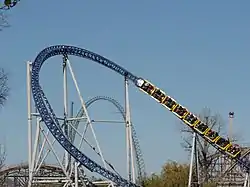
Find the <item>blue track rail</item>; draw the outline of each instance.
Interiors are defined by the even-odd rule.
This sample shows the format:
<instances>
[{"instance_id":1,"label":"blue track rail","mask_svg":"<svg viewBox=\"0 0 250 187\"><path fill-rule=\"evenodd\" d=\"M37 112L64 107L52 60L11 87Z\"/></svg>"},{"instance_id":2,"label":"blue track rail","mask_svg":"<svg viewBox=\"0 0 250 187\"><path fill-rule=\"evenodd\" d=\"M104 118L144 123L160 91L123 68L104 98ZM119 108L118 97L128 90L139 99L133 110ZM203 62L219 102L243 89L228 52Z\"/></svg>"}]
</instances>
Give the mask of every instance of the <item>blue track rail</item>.
<instances>
[{"instance_id":1,"label":"blue track rail","mask_svg":"<svg viewBox=\"0 0 250 187\"><path fill-rule=\"evenodd\" d=\"M137 136L135 128L133 124L131 124L132 130L132 136L133 146L135 150L135 154L137 167L138 181L142 185L146 177L146 173L145 164L138 137ZM125 111L123 107L119 102L114 99L110 97L104 96L97 96L92 98L85 103L87 109L90 105L91 105L97 101L102 100L107 101L113 104L118 110L122 116L125 122L126 117L125 116ZM77 114L76 118L81 117L84 115L84 110L81 108ZM72 126L77 129L79 125L80 121L76 121L72 123ZM73 131L72 134L72 140L74 140L75 139L76 131Z\"/></svg>"},{"instance_id":2,"label":"blue track rail","mask_svg":"<svg viewBox=\"0 0 250 187\"><path fill-rule=\"evenodd\" d=\"M125 69L111 61L99 55L84 49L79 48L71 46L59 45L55 46L49 47L40 52L33 63L32 66L31 84L33 97L36 107L40 114L42 119L52 134L55 138L62 146L66 150L82 165L92 172L95 172L112 181L119 186L126 187L138 187L140 186L130 182L118 175L106 169L95 162L81 152L73 145L71 143L64 134L60 126L55 114L44 93L39 83L39 73L42 66L45 61L49 58L53 56L60 55L72 55L77 56L88 59L94 61L115 71L123 76L127 76L129 80L135 82L138 78L132 74Z\"/></svg>"}]
</instances>

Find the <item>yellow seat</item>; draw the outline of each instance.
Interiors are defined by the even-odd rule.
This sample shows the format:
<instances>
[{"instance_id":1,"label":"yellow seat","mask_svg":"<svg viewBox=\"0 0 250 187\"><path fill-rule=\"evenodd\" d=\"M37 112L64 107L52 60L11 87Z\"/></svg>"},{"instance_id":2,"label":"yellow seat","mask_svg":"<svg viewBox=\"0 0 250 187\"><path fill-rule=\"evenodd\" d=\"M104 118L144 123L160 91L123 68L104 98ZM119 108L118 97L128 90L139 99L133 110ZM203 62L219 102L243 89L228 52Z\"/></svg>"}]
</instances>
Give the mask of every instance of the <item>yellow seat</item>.
<instances>
[{"instance_id":1,"label":"yellow seat","mask_svg":"<svg viewBox=\"0 0 250 187\"><path fill-rule=\"evenodd\" d=\"M209 137L209 131L213 129L209 128L208 129L204 135L206 135L204 137L209 140L209 141L213 143L217 141L220 137L218 134L215 138L211 139L213 138ZM214 130L213 132L215 132Z\"/></svg>"},{"instance_id":2,"label":"yellow seat","mask_svg":"<svg viewBox=\"0 0 250 187\"><path fill-rule=\"evenodd\" d=\"M227 141L223 138L221 137L219 138L215 141L215 143L221 150L225 150L229 148L230 146L231 145L232 145L230 142L223 146L219 143L223 140L224 142L224 140Z\"/></svg>"}]
</instances>

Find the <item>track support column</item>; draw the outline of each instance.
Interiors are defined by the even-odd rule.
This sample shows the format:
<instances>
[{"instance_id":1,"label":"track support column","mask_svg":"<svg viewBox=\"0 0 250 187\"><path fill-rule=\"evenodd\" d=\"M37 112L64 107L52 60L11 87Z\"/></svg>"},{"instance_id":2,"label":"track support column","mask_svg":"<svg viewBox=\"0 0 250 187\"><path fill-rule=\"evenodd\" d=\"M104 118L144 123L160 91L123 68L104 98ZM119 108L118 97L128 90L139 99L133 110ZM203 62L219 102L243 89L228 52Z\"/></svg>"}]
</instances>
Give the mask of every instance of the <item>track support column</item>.
<instances>
[{"instance_id":1,"label":"track support column","mask_svg":"<svg viewBox=\"0 0 250 187\"><path fill-rule=\"evenodd\" d=\"M75 187L78 187L79 186L78 183L79 185L78 180L79 180L78 177L78 162L72 162L72 166L71 166L72 168L70 169L74 169L74 179ZM71 125L69 125L70 129L69 130L69 134L70 140L73 144L74 139L73 138L73 129ZM71 102L71 113L70 115L73 120L74 117L74 102Z\"/></svg>"},{"instance_id":2,"label":"track support column","mask_svg":"<svg viewBox=\"0 0 250 187\"><path fill-rule=\"evenodd\" d=\"M195 153L196 136L196 135L195 131L193 134L192 149L191 154L190 165L189 174L188 187L191 187L192 183L193 168L194 159Z\"/></svg>"},{"instance_id":3,"label":"track support column","mask_svg":"<svg viewBox=\"0 0 250 187\"><path fill-rule=\"evenodd\" d=\"M250 184L249 181L250 183L249 178L249 173L247 172L245 177L244 186L245 187L250 187Z\"/></svg>"},{"instance_id":4,"label":"track support column","mask_svg":"<svg viewBox=\"0 0 250 187\"><path fill-rule=\"evenodd\" d=\"M27 104L28 122L28 160L29 174L28 187L31 187L32 183L32 173L33 175L32 166L32 113L32 109L31 92L31 70L32 62L28 61L27 64L27 83Z\"/></svg>"},{"instance_id":5,"label":"track support column","mask_svg":"<svg viewBox=\"0 0 250 187\"><path fill-rule=\"evenodd\" d=\"M229 134L228 132L229 136L228 137L230 141L233 141L233 124L234 112L229 112Z\"/></svg>"},{"instance_id":6,"label":"track support column","mask_svg":"<svg viewBox=\"0 0 250 187\"><path fill-rule=\"evenodd\" d=\"M136 182L135 173L134 159L133 148L132 134L131 123L130 109L129 102L129 96L128 89L129 83L127 78L125 75L125 114L126 120L125 118L126 124L126 133L127 155L127 164L128 180L133 182L134 183Z\"/></svg>"},{"instance_id":7,"label":"track support column","mask_svg":"<svg viewBox=\"0 0 250 187\"><path fill-rule=\"evenodd\" d=\"M64 130L65 134L69 139L69 127L67 119L68 117L68 93L67 76L67 56L63 56L63 85L64 101ZM65 167L67 172L70 172L70 156L68 152L66 150L65 153Z\"/></svg>"},{"instance_id":8,"label":"track support column","mask_svg":"<svg viewBox=\"0 0 250 187\"><path fill-rule=\"evenodd\" d=\"M197 186L200 186L200 177L199 162L199 156L197 146L197 133L196 136L194 150L195 154L194 152L195 160L195 168L197 180L196 183L197 181Z\"/></svg>"}]
</instances>

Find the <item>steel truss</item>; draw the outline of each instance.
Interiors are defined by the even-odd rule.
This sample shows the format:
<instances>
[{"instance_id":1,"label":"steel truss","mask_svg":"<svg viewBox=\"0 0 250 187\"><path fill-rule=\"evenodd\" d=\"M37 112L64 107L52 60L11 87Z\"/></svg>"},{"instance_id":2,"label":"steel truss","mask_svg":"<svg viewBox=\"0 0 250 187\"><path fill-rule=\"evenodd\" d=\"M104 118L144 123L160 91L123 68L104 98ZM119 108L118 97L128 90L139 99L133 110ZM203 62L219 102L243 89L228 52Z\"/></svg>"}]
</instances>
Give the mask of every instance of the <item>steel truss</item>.
<instances>
[{"instance_id":1,"label":"steel truss","mask_svg":"<svg viewBox=\"0 0 250 187\"><path fill-rule=\"evenodd\" d=\"M0 171L0 177L3 178L4 178L4 182L3 186L7 186L9 182L10 183L13 183L15 187L22 187L27 186L29 177L29 165L27 164L21 164L19 165L15 165L7 167ZM41 165L40 168L40 170L33 176L38 179L45 178L53 180L53 184L60 183L61 180L65 180L65 176L62 169L58 166L52 165ZM50 180L45 181L46 182ZM42 181L39 182L42 183Z\"/></svg>"},{"instance_id":2,"label":"steel truss","mask_svg":"<svg viewBox=\"0 0 250 187\"><path fill-rule=\"evenodd\" d=\"M60 155L55 148L56 139L50 140L49 135L49 131L45 132L45 128L43 126L43 121L40 116L40 114L32 111L31 90L31 85L32 63L28 61L27 66L27 88L28 110L28 157L29 155L28 164L29 178L28 176L28 186L31 187L35 183L43 183L57 181L50 178L50 180L46 177L37 177L42 165L44 165L46 159L49 154L53 154L61 170L64 175L64 179L59 181L66 186L73 186L78 187L79 183L80 171L83 167L79 165L78 161L75 160L66 150L63 156L63 159L60 158ZM64 80L63 84L64 90L64 116L55 118L60 122L60 127L65 135L70 140L73 145L74 141L74 138L70 136L70 132L74 132L74 134L79 134L81 137L81 141L77 149L81 148L83 141L86 141L84 136L85 134L80 134L72 124L81 121L86 122L85 127L90 129L95 140L97 149L102 161L104 168L108 169L103 155L95 134L92 124L92 120L90 120L85 103L82 97L74 74L71 65L67 56L63 56L63 74ZM134 160L133 153L135 146L138 148L138 143L133 136L135 132L134 128L132 128L130 117L128 95L128 81L125 77L125 114L126 127L127 157L128 179L134 183L136 182ZM68 108L67 74L68 69L71 75L80 99L84 116L74 118L73 114L69 115ZM33 137L33 132L32 128L34 125L34 120L36 123L36 130L35 137ZM138 157L141 156L141 151L137 154L134 154ZM109 185L113 186L112 181L107 181ZM144 162L140 157L140 163ZM47 146L47 150L44 148ZM89 179L87 183L90 183Z\"/></svg>"},{"instance_id":3,"label":"steel truss","mask_svg":"<svg viewBox=\"0 0 250 187\"><path fill-rule=\"evenodd\" d=\"M29 166L27 163L23 163L23 164L6 167L0 171L0 178L3 179L4 183L1 183L1 187L8 187L9 185L13 185L16 187L27 187L29 179ZM40 166L40 170L33 176L37 179L36 184L42 184L44 185L53 184L62 186L62 183L65 182L65 175L61 167L55 165L51 165L45 164ZM91 181L84 175L79 175L79 185L82 186L91 187L95 187L104 185L108 186L110 184L106 182L108 181ZM46 177L46 180L42 180L40 179L45 179ZM34 183L33 186L35 185Z\"/></svg>"},{"instance_id":4,"label":"steel truss","mask_svg":"<svg viewBox=\"0 0 250 187\"><path fill-rule=\"evenodd\" d=\"M209 168L207 168L208 172L208 176L209 180L217 184L218 187L239 187L243 186L246 187L250 187L250 181L249 174L242 165L238 165L236 161L229 158L217 150L215 153L207 157L205 162L211 162ZM189 180L188 187L190 187L193 185L198 184L198 186L202 184L205 178L206 178L201 170L198 156L197 143L197 135L194 131L193 135L193 139L192 146L190 163ZM246 162L250 160L250 147L242 147L242 155L240 159ZM233 135L232 129L233 123L232 119L234 118L234 112L229 112L229 139L233 141Z\"/></svg>"},{"instance_id":5,"label":"steel truss","mask_svg":"<svg viewBox=\"0 0 250 187\"><path fill-rule=\"evenodd\" d=\"M135 156L137 168L137 178L138 182L142 184L144 180L146 177L146 173L145 164L138 137L137 136L135 128L133 124L131 122L132 138L133 148L134 150ZM125 121L121 121L121 123L126 123L126 114L125 110L121 104L113 98L105 96L97 96L92 98L85 103L87 108L91 105L98 101L105 100L103 101L107 101L113 104L117 109L122 116L124 120ZM76 118L78 118L84 116L84 110L82 109L77 113ZM97 120L93 120L91 121L95 123L98 122L103 122L120 123L120 121L104 121L100 120L96 121ZM77 122L72 125L76 128L78 128L79 123Z\"/></svg>"},{"instance_id":6,"label":"steel truss","mask_svg":"<svg viewBox=\"0 0 250 187\"><path fill-rule=\"evenodd\" d=\"M216 182L219 187L225 187L229 186L234 187L239 187L241 186L248 187L247 184L249 185L249 180L248 173L240 166L236 164L236 163L229 159L224 155L222 155L217 153L211 156L215 157L213 165L214 167L212 171L211 169L210 175L212 179ZM248 147L242 147L242 152L243 154L241 158L247 160L249 160L250 156L250 148Z\"/></svg>"},{"instance_id":7,"label":"steel truss","mask_svg":"<svg viewBox=\"0 0 250 187\"><path fill-rule=\"evenodd\" d=\"M79 183L79 178L80 174L79 169L77 163L73 163L68 153L66 151L62 157L67 159L61 159L61 153L58 152L55 139L51 140L51 137L49 132L44 125L39 113L33 112L32 111L30 88L30 80L32 64L31 62L27 62L27 80L28 114L28 146L29 150L28 154L29 158L28 162L29 170L29 175L28 186L30 187L34 184L41 183L57 183L59 182L65 186L73 186L77 187ZM59 166L64 174L63 178L58 181L58 179L52 177L48 178L47 176L41 177L37 177L36 174L40 172L41 166L44 165L47 159L50 155L53 155ZM64 79L63 83L64 91L64 116L57 118L60 122L60 126L64 129L64 133L68 136L68 130L70 130L70 125L69 121L76 119L70 118L68 114L67 97L67 73L65 67L65 59L63 59L63 75ZM35 133L33 133L33 128L36 123L36 128ZM35 135L33 138L33 134Z\"/></svg>"},{"instance_id":8,"label":"steel truss","mask_svg":"<svg viewBox=\"0 0 250 187\"><path fill-rule=\"evenodd\" d=\"M208 173L209 181L216 183L217 187L250 187L250 179L249 175L242 166L237 164L237 162L230 159L225 155L224 155L219 152L217 152L206 158L208 162L210 160L212 161L209 168L208 169ZM190 163L189 180L188 187L190 187L197 184L197 186L202 185L204 178L203 174L200 168L199 167L197 150L196 149L197 137L196 133L193 133L193 139L191 155ZM250 147L242 147L242 153L243 153L241 157L242 160L250 160Z\"/></svg>"}]
</instances>

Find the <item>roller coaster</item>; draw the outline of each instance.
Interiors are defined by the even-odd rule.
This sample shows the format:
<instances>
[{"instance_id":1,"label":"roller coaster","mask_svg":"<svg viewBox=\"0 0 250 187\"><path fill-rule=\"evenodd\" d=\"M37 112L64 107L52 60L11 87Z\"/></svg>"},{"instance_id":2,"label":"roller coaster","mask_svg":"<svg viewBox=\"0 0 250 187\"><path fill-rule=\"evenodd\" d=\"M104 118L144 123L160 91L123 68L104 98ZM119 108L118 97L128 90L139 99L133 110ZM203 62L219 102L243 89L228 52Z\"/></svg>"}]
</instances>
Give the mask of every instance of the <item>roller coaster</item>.
<instances>
[{"instance_id":1,"label":"roller coaster","mask_svg":"<svg viewBox=\"0 0 250 187\"><path fill-rule=\"evenodd\" d=\"M143 183L143 181L146 177L145 164L142 153L138 137L137 136L135 128L133 124L131 124L132 131L132 135L133 147L135 150L135 154L137 169L138 181L139 183ZM114 99L110 97L104 96L97 96L88 100L85 104L86 108L88 108L94 103L98 101L105 101L109 102L115 106L118 110L121 115L125 123L126 120L125 111L123 107L119 102ZM84 110L82 107L77 114L75 119L79 119L84 116ZM72 122L73 129L78 129L80 121L81 120L77 120ZM71 131L73 132L69 133L71 135L70 138L72 140L72 144L75 141L76 131ZM110 163L106 163L109 164L110 166ZM112 165L111 169L113 167Z\"/></svg>"},{"instance_id":2,"label":"roller coaster","mask_svg":"<svg viewBox=\"0 0 250 187\"><path fill-rule=\"evenodd\" d=\"M137 137L136 131L134 126L135 125L131 124L132 132L132 136L133 146L135 150L136 164L137 164L138 182L143 183L143 181L146 177L145 165L140 145L139 140ZM125 113L125 111L123 107L119 102L114 99L110 97L104 96L97 96L92 98L85 103L87 109L91 104L92 104L97 101L103 100L111 103L117 108L119 112L122 116L125 122L126 118ZM84 113L84 110L81 108L76 116L76 118L82 117ZM77 129L79 125L79 121L75 121L74 124L72 124L75 129ZM73 131L73 135L72 140L74 140L74 137L76 133L76 131Z\"/></svg>"},{"instance_id":3,"label":"roller coaster","mask_svg":"<svg viewBox=\"0 0 250 187\"><path fill-rule=\"evenodd\" d=\"M48 100L39 83L39 75L41 67L46 60L53 56L62 55L66 58L70 55L77 56L83 58L88 59L106 67L125 77L129 80L134 83L136 87L154 99L172 113L206 141L223 154L234 160L246 169L249 170L250 166L248 161L241 159L241 149L238 145L234 144L227 139L222 137L215 131L210 128L194 114L190 112L187 108L178 103L178 102L163 91L145 79L136 76L119 65L102 56L82 48L64 45L54 45L56 46L47 47L39 53L32 64L31 87L35 105L43 121L51 133L66 151L70 153L72 157L74 157L79 164L82 165L90 171L95 172L112 181L118 186L129 187L139 187L139 185L135 184L108 170L98 164L76 148L64 134L61 128L58 120Z\"/></svg>"},{"instance_id":4,"label":"roller coaster","mask_svg":"<svg viewBox=\"0 0 250 187\"><path fill-rule=\"evenodd\" d=\"M0 178L2 177L3 181L4 179L4 184L0 183L1 185L6 186L10 180L7 180L12 178L13 185L16 187L27 187L29 174L28 169L29 169L29 165L25 163L22 164L9 166L0 171ZM59 182L56 183L60 185L60 181L66 180L63 172L61 168L55 165L43 164L42 166L41 164L41 169L35 176L37 179L46 177L51 178L49 182L45 181L41 181L38 183L43 184L47 184L53 179ZM81 172L79 178L81 182L82 185L86 185L86 187L98 187L83 174L85 172Z\"/></svg>"}]
</instances>

